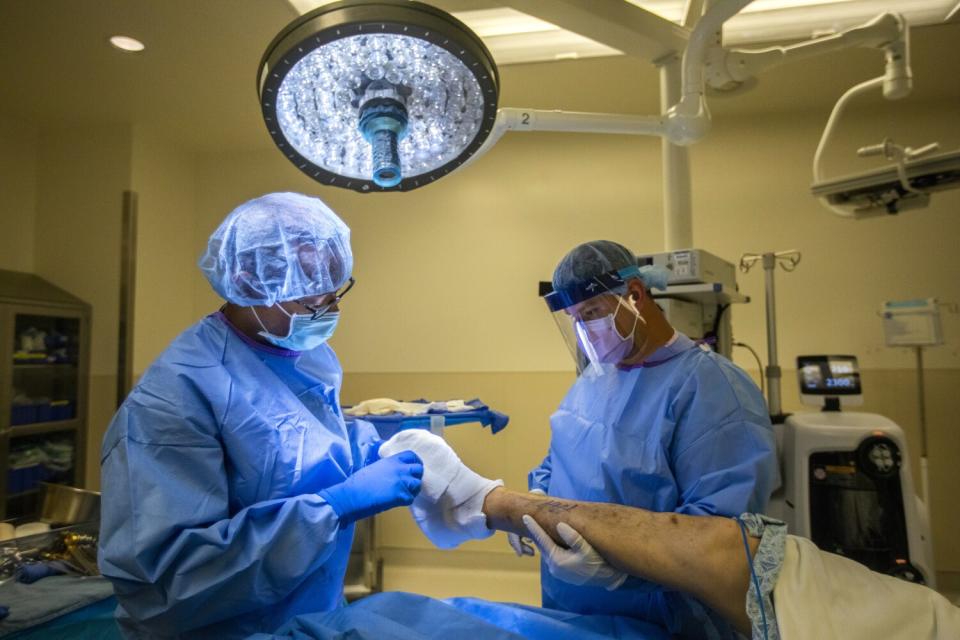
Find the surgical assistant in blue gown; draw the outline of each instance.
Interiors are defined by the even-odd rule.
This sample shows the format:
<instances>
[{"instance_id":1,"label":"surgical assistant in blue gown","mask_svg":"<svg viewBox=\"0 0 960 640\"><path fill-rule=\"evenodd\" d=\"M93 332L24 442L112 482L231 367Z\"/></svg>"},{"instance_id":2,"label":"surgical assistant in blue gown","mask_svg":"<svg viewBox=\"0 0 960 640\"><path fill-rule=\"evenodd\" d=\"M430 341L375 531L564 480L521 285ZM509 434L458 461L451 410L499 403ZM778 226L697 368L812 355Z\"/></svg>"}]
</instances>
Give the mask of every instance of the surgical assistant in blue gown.
<instances>
[{"instance_id":1,"label":"surgical assistant in blue gown","mask_svg":"<svg viewBox=\"0 0 960 640\"><path fill-rule=\"evenodd\" d=\"M318 492L342 483L371 459L378 437L369 422L344 423L339 404L342 370L334 351L326 344L301 353L254 341L217 312L204 318L175 339L142 376L113 419L103 442L101 461L103 497L100 549L101 572L112 581L119 603L117 617L127 638L240 638L259 631L272 631L296 614L332 610L342 604L342 586L354 530ZM226 269L212 267L225 285L216 289L229 299L238 297L230 287L239 282L247 294L280 297L334 290L349 278L352 265L346 226L318 200L294 194L276 194L260 199L224 222L256 223L258 233L222 251L244 258L233 263L244 275L236 278ZM227 246L216 233L210 247ZM332 256L340 261L335 272L327 268ZM296 267L300 284L285 270Z\"/></svg>"},{"instance_id":2,"label":"surgical assistant in blue gown","mask_svg":"<svg viewBox=\"0 0 960 640\"><path fill-rule=\"evenodd\" d=\"M614 503L661 512L734 516L744 512L762 512L778 482L774 437L762 395L747 374L723 357L677 331L672 340L644 359L644 365L625 370L611 366L605 375L579 377L551 418L552 436L548 456L529 475L529 487L565 499ZM579 613L629 615L651 621L685 637L721 638L734 637L734 631L726 622L695 599L634 577L612 592L601 587L577 586L558 580L543 566L541 572L543 606Z\"/></svg>"},{"instance_id":3,"label":"surgical assistant in blue gown","mask_svg":"<svg viewBox=\"0 0 960 640\"><path fill-rule=\"evenodd\" d=\"M255 631L272 631L295 614L334 609L342 599L342 583L353 535L353 526L341 527L336 513L316 492L347 479L363 462L377 435L370 424L356 421L349 430L338 410L341 369L333 350L327 345L300 354L248 341L230 327L222 314L216 312L179 336L148 370L115 417L103 444L102 473L109 485L103 505L101 548L103 573L112 580L120 603L119 617L129 636L138 637L142 628L128 619L131 615L154 633L196 629L185 637L242 637ZM222 624L223 613L240 614Z\"/></svg>"}]
</instances>

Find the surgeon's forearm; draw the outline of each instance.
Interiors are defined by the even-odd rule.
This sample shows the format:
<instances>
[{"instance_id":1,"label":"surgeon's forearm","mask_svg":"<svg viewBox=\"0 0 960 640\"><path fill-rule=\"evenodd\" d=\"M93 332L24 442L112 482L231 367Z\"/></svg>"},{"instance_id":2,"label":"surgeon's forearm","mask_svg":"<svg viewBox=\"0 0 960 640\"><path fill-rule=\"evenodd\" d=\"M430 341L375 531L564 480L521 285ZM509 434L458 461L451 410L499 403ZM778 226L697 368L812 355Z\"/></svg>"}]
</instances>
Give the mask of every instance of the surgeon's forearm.
<instances>
[{"instance_id":1,"label":"surgeon's forearm","mask_svg":"<svg viewBox=\"0 0 960 640\"><path fill-rule=\"evenodd\" d=\"M490 527L527 535L521 519L524 514L530 514L559 543L554 527L560 522L566 522L580 533L610 564L623 571L665 586L692 594L729 620L741 632L749 634L750 624L745 611L745 598L749 582L749 574L739 527L732 519L653 512L612 504L579 502L514 492L500 488L489 493L483 506ZM748 538L753 554L760 540Z\"/></svg>"}]
</instances>

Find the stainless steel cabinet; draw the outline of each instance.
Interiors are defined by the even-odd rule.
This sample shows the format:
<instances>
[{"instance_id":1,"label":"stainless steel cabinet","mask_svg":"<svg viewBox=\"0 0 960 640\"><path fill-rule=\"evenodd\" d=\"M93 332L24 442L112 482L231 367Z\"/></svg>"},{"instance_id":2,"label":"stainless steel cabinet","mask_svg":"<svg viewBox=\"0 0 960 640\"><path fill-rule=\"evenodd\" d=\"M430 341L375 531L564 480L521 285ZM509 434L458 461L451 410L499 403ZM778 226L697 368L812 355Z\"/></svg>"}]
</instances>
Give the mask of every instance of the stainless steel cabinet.
<instances>
[{"instance_id":1,"label":"stainless steel cabinet","mask_svg":"<svg viewBox=\"0 0 960 640\"><path fill-rule=\"evenodd\" d=\"M0 497L0 517L5 518L34 514L38 508L40 482L48 481L77 486L83 485L87 427L86 423L89 371L90 305L34 275L0 270Z\"/></svg>"}]
</instances>

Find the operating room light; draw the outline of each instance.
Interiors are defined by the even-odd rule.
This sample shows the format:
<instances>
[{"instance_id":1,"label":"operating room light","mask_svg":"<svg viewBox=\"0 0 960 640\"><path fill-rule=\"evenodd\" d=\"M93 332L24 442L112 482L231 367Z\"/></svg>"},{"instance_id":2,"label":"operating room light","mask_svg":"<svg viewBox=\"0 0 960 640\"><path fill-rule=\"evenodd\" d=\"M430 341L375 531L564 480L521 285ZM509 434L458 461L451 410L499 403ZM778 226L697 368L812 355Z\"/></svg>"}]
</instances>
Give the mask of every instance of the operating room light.
<instances>
[{"instance_id":1,"label":"operating room light","mask_svg":"<svg viewBox=\"0 0 960 640\"><path fill-rule=\"evenodd\" d=\"M120 35L116 35L109 38L109 41L112 46L118 49L128 52L139 52L145 50L145 45L140 41L132 37Z\"/></svg>"},{"instance_id":2,"label":"operating room light","mask_svg":"<svg viewBox=\"0 0 960 640\"><path fill-rule=\"evenodd\" d=\"M277 146L300 170L322 183L365 192L410 190L427 184L461 166L483 143L496 119L499 79L494 61L480 39L454 17L424 4L402 0L348 0L321 7L296 19L273 40L262 59L257 83L265 122Z\"/></svg>"}]
</instances>

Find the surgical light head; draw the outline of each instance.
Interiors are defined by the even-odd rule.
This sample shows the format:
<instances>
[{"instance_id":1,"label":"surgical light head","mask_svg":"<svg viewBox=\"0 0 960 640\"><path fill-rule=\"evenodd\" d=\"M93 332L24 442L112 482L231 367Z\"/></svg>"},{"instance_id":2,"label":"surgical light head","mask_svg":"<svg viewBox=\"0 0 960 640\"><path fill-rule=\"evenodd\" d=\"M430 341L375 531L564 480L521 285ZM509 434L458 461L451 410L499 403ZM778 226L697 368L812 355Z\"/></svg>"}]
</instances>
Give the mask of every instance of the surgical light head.
<instances>
[{"instance_id":1,"label":"surgical light head","mask_svg":"<svg viewBox=\"0 0 960 640\"><path fill-rule=\"evenodd\" d=\"M289 24L268 46L259 68L258 89L264 120L275 143L289 160L316 181L361 192L404 191L424 186L459 167L482 146L496 119L499 79L494 59L478 37L457 19L428 5L405 0L349 0L320 7Z\"/></svg>"},{"instance_id":2,"label":"surgical light head","mask_svg":"<svg viewBox=\"0 0 960 640\"><path fill-rule=\"evenodd\" d=\"M206 251L199 261L199 266L215 291L228 302L243 306L263 305L269 306L279 302L331 293L338 290L351 276L353 264L349 227L319 199L295 193L273 193L248 201L232 211L210 237Z\"/></svg>"}]
</instances>

